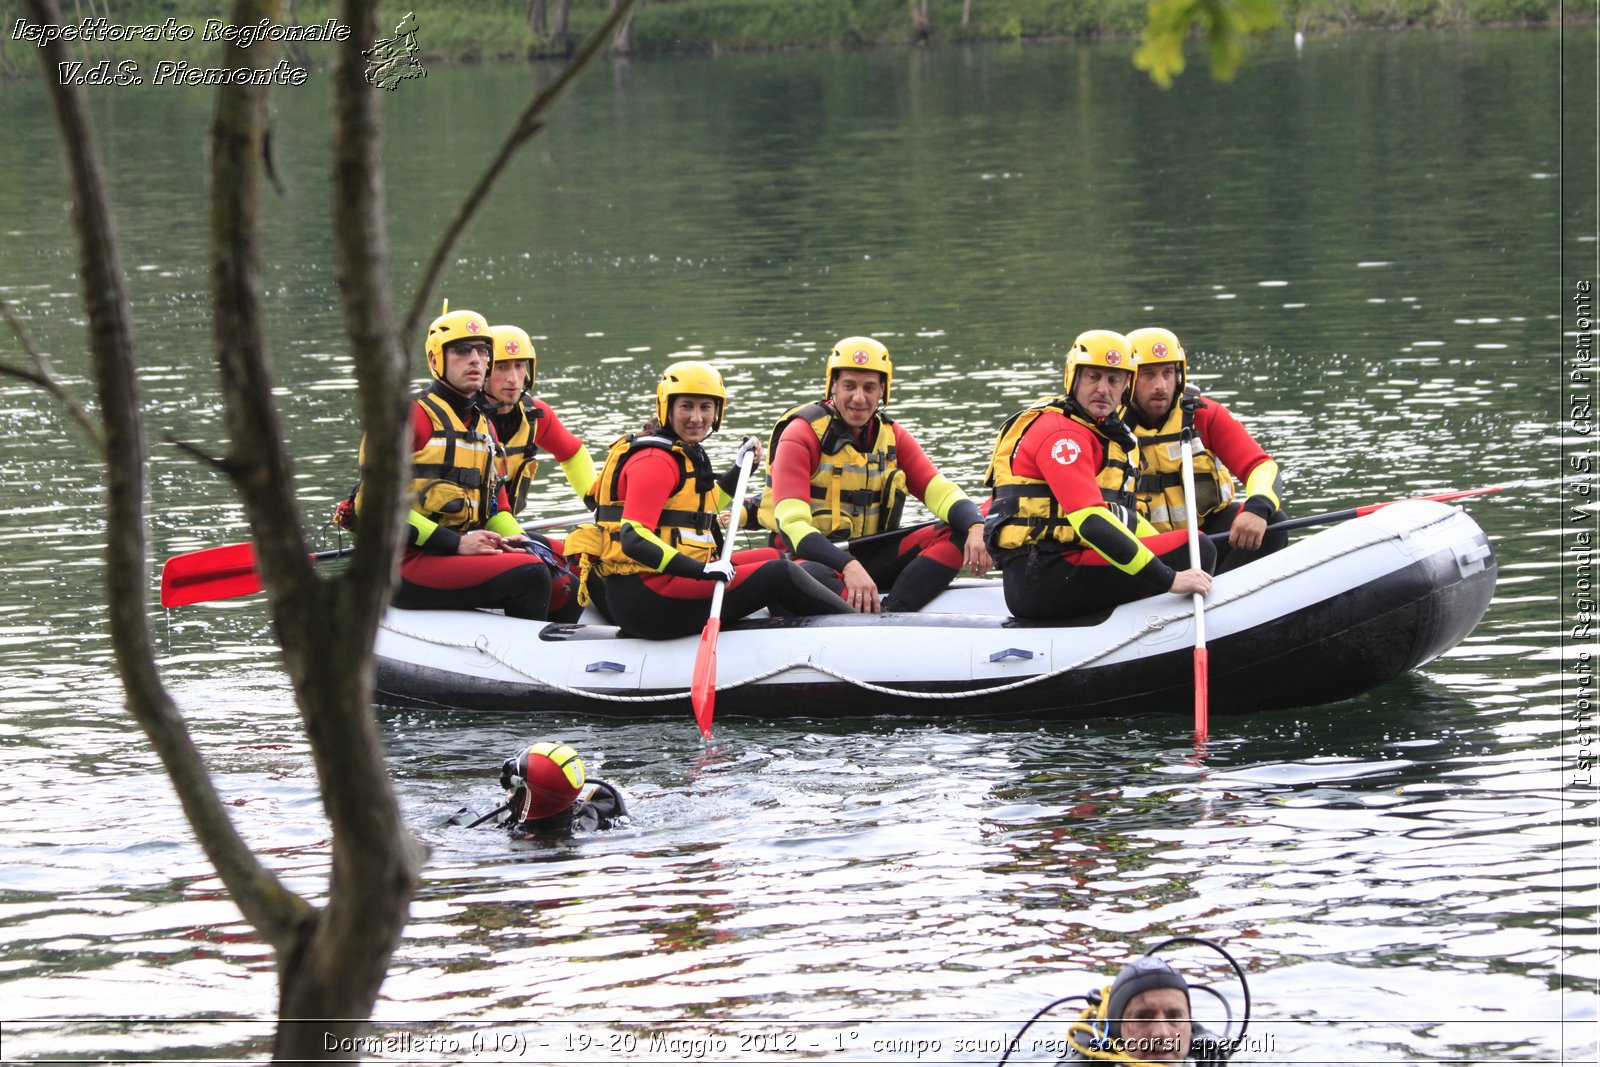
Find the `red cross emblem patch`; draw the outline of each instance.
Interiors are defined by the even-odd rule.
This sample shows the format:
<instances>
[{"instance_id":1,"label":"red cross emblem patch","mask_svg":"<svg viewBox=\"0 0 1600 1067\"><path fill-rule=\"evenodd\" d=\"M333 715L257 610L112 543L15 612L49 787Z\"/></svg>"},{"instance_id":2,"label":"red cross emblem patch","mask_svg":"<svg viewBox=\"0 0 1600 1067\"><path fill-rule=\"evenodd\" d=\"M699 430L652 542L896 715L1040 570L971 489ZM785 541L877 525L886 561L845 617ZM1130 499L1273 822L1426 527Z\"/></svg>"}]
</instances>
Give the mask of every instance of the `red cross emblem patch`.
<instances>
[{"instance_id":1,"label":"red cross emblem patch","mask_svg":"<svg viewBox=\"0 0 1600 1067\"><path fill-rule=\"evenodd\" d=\"M855 363L859 365L865 365L869 362L869 357L867 352L863 350L858 350L853 354L852 358Z\"/></svg>"},{"instance_id":2,"label":"red cross emblem patch","mask_svg":"<svg viewBox=\"0 0 1600 1067\"><path fill-rule=\"evenodd\" d=\"M482 333L482 325L475 320L467 322L465 328L470 333Z\"/></svg>"},{"instance_id":3,"label":"red cross emblem patch","mask_svg":"<svg viewBox=\"0 0 1600 1067\"><path fill-rule=\"evenodd\" d=\"M1105 359L1108 366L1114 367L1119 365L1122 360L1122 354L1115 350L1108 350L1105 355Z\"/></svg>"},{"instance_id":4,"label":"red cross emblem patch","mask_svg":"<svg viewBox=\"0 0 1600 1067\"><path fill-rule=\"evenodd\" d=\"M1162 342L1156 342L1152 347L1152 355L1159 359L1165 357L1168 352L1167 346Z\"/></svg>"},{"instance_id":5,"label":"red cross emblem patch","mask_svg":"<svg viewBox=\"0 0 1600 1067\"><path fill-rule=\"evenodd\" d=\"M516 356L520 351L520 344L514 340L509 340L504 343L504 350L507 356Z\"/></svg>"}]
</instances>

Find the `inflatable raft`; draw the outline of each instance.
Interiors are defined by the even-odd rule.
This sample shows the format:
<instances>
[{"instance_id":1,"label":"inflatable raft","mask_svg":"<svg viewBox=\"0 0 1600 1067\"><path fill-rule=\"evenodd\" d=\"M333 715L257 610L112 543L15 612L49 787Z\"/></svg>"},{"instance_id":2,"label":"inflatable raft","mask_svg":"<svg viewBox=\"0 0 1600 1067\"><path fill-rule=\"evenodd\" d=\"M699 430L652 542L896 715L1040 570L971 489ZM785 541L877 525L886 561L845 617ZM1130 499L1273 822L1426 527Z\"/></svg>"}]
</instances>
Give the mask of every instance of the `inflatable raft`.
<instances>
[{"instance_id":1,"label":"inflatable raft","mask_svg":"<svg viewBox=\"0 0 1600 1067\"><path fill-rule=\"evenodd\" d=\"M718 647L718 720L731 716L836 718L880 714L1068 720L1145 713L1189 714L1192 706L1192 598L1166 593L1065 623L1024 623L1007 615L999 580L962 579L919 613L794 619L759 616L725 626ZM1483 617L1493 593L1498 567L1484 531L1460 508L1432 501L1403 502L1300 538L1285 549L1216 579L1206 610L1212 711L1221 714L1313 706L1349 698L1430 661L1460 643ZM688 690L699 637L656 642L631 638L597 619L561 625L514 619L493 613L389 610L376 644L380 701L409 706L529 712L574 711L621 717L667 716L692 723Z\"/></svg>"}]
</instances>

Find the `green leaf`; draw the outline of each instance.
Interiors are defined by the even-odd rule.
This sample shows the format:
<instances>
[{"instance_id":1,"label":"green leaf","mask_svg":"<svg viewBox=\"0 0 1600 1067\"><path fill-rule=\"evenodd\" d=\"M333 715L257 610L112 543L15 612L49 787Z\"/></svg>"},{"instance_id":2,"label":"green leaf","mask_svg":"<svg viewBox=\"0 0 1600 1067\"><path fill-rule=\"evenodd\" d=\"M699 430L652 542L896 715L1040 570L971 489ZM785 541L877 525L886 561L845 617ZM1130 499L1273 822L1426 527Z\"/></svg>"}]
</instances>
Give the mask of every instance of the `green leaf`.
<instances>
[{"instance_id":1,"label":"green leaf","mask_svg":"<svg viewBox=\"0 0 1600 1067\"><path fill-rule=\"evenodd\" d=\"M1163 88L1170 87L1172 80L1185 69L1184 43L1194 28L1201 27L1206 38L1212 77L1219 81L1231 81L1244 60L1248 38L1276 26L1282 19L1281 0L1151 0L1147 8L1147 21L1133 59L1135 66L1146 71Z\"/></svg>"}]
</instances>

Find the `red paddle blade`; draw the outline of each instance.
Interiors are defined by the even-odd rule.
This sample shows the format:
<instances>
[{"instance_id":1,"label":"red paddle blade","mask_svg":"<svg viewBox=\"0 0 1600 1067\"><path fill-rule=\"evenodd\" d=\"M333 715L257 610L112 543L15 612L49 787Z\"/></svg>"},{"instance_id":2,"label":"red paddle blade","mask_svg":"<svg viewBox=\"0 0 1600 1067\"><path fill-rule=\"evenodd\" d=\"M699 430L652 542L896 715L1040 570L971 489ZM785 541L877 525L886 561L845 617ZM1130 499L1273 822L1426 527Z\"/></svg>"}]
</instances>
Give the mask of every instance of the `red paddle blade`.
<instances>
[{"instance_id":1,"label":"red paddle blade","mask_svg":"<svg viewBox=\"0 0 1600 1067\"><path fill-rule=\"evenodd\" d=\"M168 608L249 595L262 590L261 580L256 570L256 559L252 543L242 543L201 550L172 557L163 564L160 595L161 606Z\"/></svg>"},{"instance_id":2,"label":"red paddle blade","mask_svg":"<svg viewBox=\"0 0 1600 1067\"><path fill-rule=\"evenodd\" d=\"M721 618L714 616L709 618L702 633L694 666L690 691L692 705L697 723L704 738L710 739L716 689L717 641L721 626Z\"/></svg>"},{"instance_id":3,"label":"red paddle blade","mask_svg":"<svg viewBox=\"0 0 1600 1067\"><path fill-rule=\"evenodd\" d=\"M1498 486L1451 492L1427 496L1412 498L1406 498L1359 507L1354 510L1356 516L1361 517L1393 504L1415 500L1444 502L1479 495L1495 493L1502 491L1502 487Z\"/></svg>"},{"instance_id":4,"label":"red paddle blade","mask_svg":"<svg viewBox=\"0 0 1600 1067\"><path fill-rule=\"evenodd\" d=\"M1209 678L1208 649L1201 647L1194 649L1195 721L1195 738L1202 741L1207 738L1209 726Z\"/></svg>"}]
</instances>

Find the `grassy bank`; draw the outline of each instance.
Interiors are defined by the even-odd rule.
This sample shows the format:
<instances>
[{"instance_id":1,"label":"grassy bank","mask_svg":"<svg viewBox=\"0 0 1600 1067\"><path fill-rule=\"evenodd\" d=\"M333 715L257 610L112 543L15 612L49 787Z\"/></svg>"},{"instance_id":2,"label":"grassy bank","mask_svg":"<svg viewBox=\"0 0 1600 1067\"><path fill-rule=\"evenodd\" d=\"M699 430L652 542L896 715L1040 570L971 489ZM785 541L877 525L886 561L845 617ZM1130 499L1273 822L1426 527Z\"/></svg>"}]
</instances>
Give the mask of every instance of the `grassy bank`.
<instances>
[{"instance_id":1,"label":"grassy bank","mask_svg":"<svg viewBox=\"0 0 1600 1067\"><path fill-rule=\"evenodd\" d=\"M640 55L869 46L911 43L923 38L935 43L1136 36L1145 23L1146 0L927 0L927 33L913 23L913 0L641 0L631 27L631 48ZM522 58L563 52L562 42L536 35L528 24L529 0L399 0L385 5L385 22L416 12L423 59L467 61ZM1515 24L1553 24L1561 18L1560 0L1283 0L1284 28L1314 33L1384 28L1431 28ZM97 7L114 25L158 26L170 17L197 30L190 41L122 41L78 47L85 54L143 61L168 58L211 63L219 46L200 40L205 19L223 14L226 5L179 0L103 0ZM570 0L569 39L580 39L604 20L608 0ZM37 69L32 44L12 39L13 6L4 13L4 58L8 67L30 76ZM332 0L297 0L284 6L304 26L335 16ZM325 44L306 47L300 62L325 63L331 53ZM75 22L81 10L69 4L64 13ZM87 19L96 5L86 5L80 13ZM553 15L557 0L545 0Z\"/></svg>"}]
</instances>

